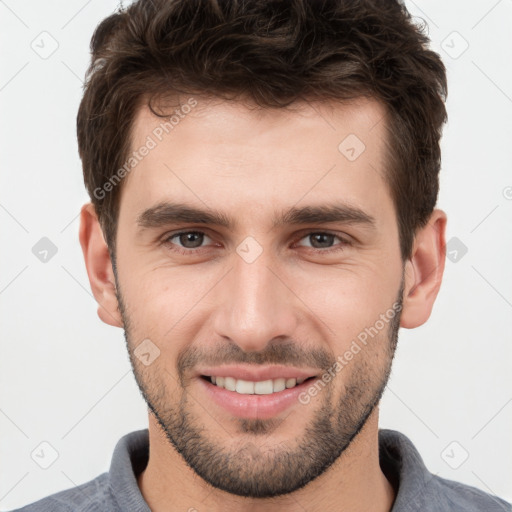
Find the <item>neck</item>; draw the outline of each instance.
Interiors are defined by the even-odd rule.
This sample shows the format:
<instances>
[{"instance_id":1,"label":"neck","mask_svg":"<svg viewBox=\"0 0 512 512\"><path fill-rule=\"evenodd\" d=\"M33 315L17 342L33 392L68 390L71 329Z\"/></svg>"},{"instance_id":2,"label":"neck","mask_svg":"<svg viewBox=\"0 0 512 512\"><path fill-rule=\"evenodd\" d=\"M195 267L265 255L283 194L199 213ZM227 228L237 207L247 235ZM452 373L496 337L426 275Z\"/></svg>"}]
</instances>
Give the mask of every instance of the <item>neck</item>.
<instances>
[{"instance_id":1,"label":"neck","mask_svg":"<svg viewBox=\"0 0 512 512\"><path fill-rule=\"evenodd\" d=\"M169 442L153 415L149 413L149 439L150 451L148 465L138 478L138 484L144 498L153 512L172 512L180 510L221 512L291 512L307 510L313 512L329 510L359 512L370 510L377 512L390 512L395 496L395 490L386 478L379 465L378 432L378 409L376 407L363 428L336 462L320 476L301 489L289 494L269 499L243 498L212 487L193 471Z\"/></svg>"}]
</instances>

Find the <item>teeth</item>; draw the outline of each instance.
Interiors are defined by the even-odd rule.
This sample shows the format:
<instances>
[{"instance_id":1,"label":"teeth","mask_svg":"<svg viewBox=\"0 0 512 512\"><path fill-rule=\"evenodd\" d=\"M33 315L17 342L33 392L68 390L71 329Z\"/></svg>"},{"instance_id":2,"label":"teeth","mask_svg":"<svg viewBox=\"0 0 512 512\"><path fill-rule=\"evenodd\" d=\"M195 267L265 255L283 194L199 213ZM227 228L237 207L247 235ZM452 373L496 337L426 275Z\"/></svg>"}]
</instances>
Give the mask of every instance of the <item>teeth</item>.
<instances>
[{"instance_id":1,"label":"teeth","mask_svg":"<svg viewBox=\"0 0 512 512\"><path fill-rule=\"evenodd\" d=\"M275 392L282 391L285 389L286 389L285 383L285 379L283 378L278 378L273 381L273 391Z\"/></svg>"},{"instance_id":2,"label":"teeth","mask_svg":"<svg viewBox=\"0 0 512 512\"><path fill-rule=\"evenodd\" d=\"M260 381L255 383L254 386L254 390L255 394L259 394L262 395L267 394L271 394L273 391L273 381L271 380L267 380L265 381Z\"/></svg>"},{"instance_id":3,"label":"teeth","mask_svg":"<svg viewBox=\"0 0 512 512\"><path fill-rule=\"evenodd\" d=\"M234 378L230 377L225 377L224 382L224 388L230 391L235 391L236 389L236 381Z\"/></svg>"},{"instance_id":4,"label":"teeth","mask_svg":"<svg viewBox=\"0 0 512 512\"><path fill-rule=\"evenodd\" d=\"M297 379L293 378L279 378L256 382L237 379L230 377L218 377L212 376L210 378L212 383L222 388L242 394L255 394L264 395L282 391L288 388L292 388L306 380L306 378L301 378Z\"/></svg>"},{"instance_id":5,"label":"teeth","mask_svg":"<svg viewBox=\"0 0 512 512\"><path fill-rule=\"evenodd\" d=\"M253 382L241 380L237 380L236 383L236 387L235 389L237 393L244 394L254 394L255 390L255 383Z\"/></svg>"},{"instance_id":6,"label":"teeth","mask_svg":"<svg viewBox=\"0 0 512 512\"><path fill-rule=\"evenodd\" d=\"M285 383L286 388L290 388L294 387L297 383L298 382L297 379L293 378L289 378L291 379L287 379Z\"/></svg>"}]
</instances>

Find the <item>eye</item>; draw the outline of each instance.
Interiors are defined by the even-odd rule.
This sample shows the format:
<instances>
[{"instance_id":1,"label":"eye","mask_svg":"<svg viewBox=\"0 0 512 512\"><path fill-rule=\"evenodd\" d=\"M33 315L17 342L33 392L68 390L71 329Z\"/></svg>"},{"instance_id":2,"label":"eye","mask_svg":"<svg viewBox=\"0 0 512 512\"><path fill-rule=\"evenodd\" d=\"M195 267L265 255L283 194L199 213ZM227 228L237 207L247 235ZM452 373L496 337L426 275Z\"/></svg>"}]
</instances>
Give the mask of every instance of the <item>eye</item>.
<instances>
[{"instance_id":1,"label":"eye","mask_svg":"<svg viewBox=\"0 0 512 512\"><path fill-rule=\"evenodd\" d=\"M183 253L187 252L191 252L195 249L201 248L203 243L205 239L212 241L206 234L200 231L184 231L175 233L165 237L163 243L176 246L176 250ZM180 248L186 249L184 251L180 250Z\"/></svg>"},{"instance_id":2,"label":"eye","mask_svg":"<svg viewBox=\"0 0 512 512\"><path fill-rule=\"evenodd\" d=\"M330 250L334 251L343 250L344 246L350 245L350 242L339 236L331 233L325 232L311 232L306 234L301 240L305 240L310 241L310 244L304 246L309 247L326 252L331 252ZM333 244L337 239L342 243L335 245L333 248ZM305 245L300 243L296 245L303 246ZM327 251L324 249L328 249Z\"/></svg>"},{"instance_id":3,"label":"eye","mask_svg":"<svg viewBox=\"0 0 512 512\"><path fill-rule=\"evenodd\" d=\"M202 231L180 231L182 232L172 233L165 236L162 243L168 246L172 250L181 254L192 254L198 252L202 249L206 248L205 242L210 243L214 241ZM315 251L326 253L341 251L347 246L350 245L350 241L345 239L338 235L327 232L309 232L304 235L295 246L308 247ZM305 244L302 241L310 242ZM337 239L340 243L336 244Z\"/></svg>"}]
</instances>

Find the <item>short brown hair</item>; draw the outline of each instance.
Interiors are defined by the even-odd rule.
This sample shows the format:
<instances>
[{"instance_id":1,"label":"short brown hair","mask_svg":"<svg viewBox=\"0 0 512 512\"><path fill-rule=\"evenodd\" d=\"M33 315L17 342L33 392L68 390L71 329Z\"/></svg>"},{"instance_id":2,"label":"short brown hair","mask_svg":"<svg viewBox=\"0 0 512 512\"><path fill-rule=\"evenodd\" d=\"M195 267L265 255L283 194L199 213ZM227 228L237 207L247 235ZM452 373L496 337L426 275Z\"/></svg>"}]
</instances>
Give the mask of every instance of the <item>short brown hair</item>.
<instances>
[{"instance_id":1,"label":"short brown hair","mask_svg":"<svg viewBox=\"0 0 512 512\"><path fill-rule=\"evenodd\" d=\"M211 95L234 101L244 96L263 108L283 108L298 100L347 100L363 96L378 99L387 109L386 125L389 136L385 177L396 209L402 260L410 259L416 230L426 225L437 201L441 160L439 143L446 116L445 102L447 93L446 70L438 54L428 49L429 40L422 26L414 23L406 8L396 0L244 0L139 0L102 21L96 29L91 42L92 58L77 118L78 142L85 184L95 208L111 253L115 255L115 241L121 186L113 187L99 198L97 193L123 165L130 150L132 124L142 101L147 101L151 109L151 98L177 94Z\"/></svg>"}]
</instances>

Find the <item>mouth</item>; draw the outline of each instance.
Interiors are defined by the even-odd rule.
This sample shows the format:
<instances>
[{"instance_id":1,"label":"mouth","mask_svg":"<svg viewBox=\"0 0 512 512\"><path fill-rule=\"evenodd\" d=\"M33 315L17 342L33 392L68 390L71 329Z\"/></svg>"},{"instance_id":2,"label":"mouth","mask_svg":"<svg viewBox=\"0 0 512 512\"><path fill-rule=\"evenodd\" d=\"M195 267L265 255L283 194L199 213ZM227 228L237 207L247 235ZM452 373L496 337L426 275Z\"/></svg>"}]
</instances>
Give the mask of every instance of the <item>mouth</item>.
<instances>
[{"instance_id":1,"label":"mouth","mask_svg":"<svg viewBox=\"0 0 512 512\"><path fill-rule=\"evenodd\" d=\"M218 408L224 416L227 412L229 418L261 419L260 420L273 418L295 407L304 407L299 400L300 395L306 391L320 376L308 374L299 371L294 378L290 369L280 372L282 376L275 370L262 372L258 380L252 375L240 371L223 369L216 372L224 375L215 375L215 371L203 372L197 376L196 382L200 384L202 393L208 398L208 407ZM242 373L245 378L238 378L232 373Z\"/></svg>"}]
</instances>

